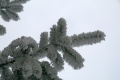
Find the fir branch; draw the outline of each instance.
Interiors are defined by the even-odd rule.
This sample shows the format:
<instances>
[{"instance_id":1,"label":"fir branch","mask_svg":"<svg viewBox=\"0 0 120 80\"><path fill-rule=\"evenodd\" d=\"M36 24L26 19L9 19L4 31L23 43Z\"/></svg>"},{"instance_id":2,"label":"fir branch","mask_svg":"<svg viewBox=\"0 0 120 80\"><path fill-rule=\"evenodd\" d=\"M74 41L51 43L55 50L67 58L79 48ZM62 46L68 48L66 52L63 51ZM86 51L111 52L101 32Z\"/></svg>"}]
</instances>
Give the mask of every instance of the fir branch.
<instances>
[{"instance_id":1,"label":"fir branch","mask_svg":"<svg viewBox=\"0 0 120 80\"><path fill-rule=\"evenodd\" d=\"M50 36L49 41L50 39L50 44L56 44L58 36L57 38L57 26L55 25L53 25L50 32Z\"/></svg>"},{"instance_id":2,"label":"fir branch","mask_svg":"<svg viewBox=\"0 0 120 80\"><path fill-rule=\"evenodd\" d=\"M64 45L71 46L71 38L67 36L64 36L59 39L58 40L56 44L57 46L61 47L61 45Z\"/></svg>"},{"instance_id":3,"label":"fir branch","mask_svg":"<svg viewBox=\"0 0 120 80\"><path fill-rule=\"evenodd\" d=\"M11 60L9 61L5 61L7 62L0 63L0 67L2 67L6 66L15 62L15 60Z\"/></svg>"},{"instance_id":4,"label":"fir branch","mask_svg":"<svg viewBox=\"0 0 120 80\"><path fill-rule=\"evenodd\" d=\"M52 61L54 61L57 57L57 53L58 53L54 46L52 45L51 44L48 48L47 53L48 53L47 57Z\"/></svg>"},{"instance_id":5,"label":"fir branch","mask_svg":"<svg viewBox=\"0 0 120 80\"><path fill-rule=\"evenodd\" d=\"M7 4L7 6L10 2L10 0L6 0Z\"/></svg>"},{"instance_id":6,"label":"fir branch","mask_svg":"<svg viewBox=\"0 0 120 80\"><path fill-rule=\"evenodd\" d=\"M85 45L92 45L98 43L99 43L103 40L105 40L105 34L101 31L98 30L93 32L84 33L77 35L75 34L72 36L71 37L72 42L71 43L72 47L77 47Z\"/></svg>"},{"instance_id":7,"label":"fir branch","mask_svg":"<svg viewBox=\"0 0 120 80\"><path fill-rule=\"evenodd\" d=\"M13 80L13 75L9 68L7 67L2 67L2 69L1 80Z\"/></svg>"},{"instance_id":8,"label":"fir branch","mask_svg":"<svg viewBox=\"0 0 120 80\"><path fill-rule=\"evenodd\" d=\"M42 69L41 65L40 65L38 60L34 59L31 61L32 65L32 73L36 78L40 78L42 73Z\"/></svg>"},{"instance_id":9,"label":"fir branch","mask_svg":"<svg viewBox=\"0 0 120 80\"><path fill-rule=\"evenodd\" d=\"M25 57L21 57L23 58L19 58L15 59L15 61L12 65L12 69L13 71L17 69L18 70L23 67L23 65L26 59Z\"/></svg>"},{"instance_id":10,"label":"fir branch","mask_svg":"<svg viewBox=\"0 0 120 80\"><path fill-rule=\"evenodd\" d=\"M10 5L8 6L7 6L6 10L10 11L11 12L19 12L23 11L23 6L21 5Z\"/></svg>"},{"instance_id":11,"label":"fir branch","mask_svg":"<svg viewBox=\"0 0 120 80\"><path fill-rule=\"evenodd\" d=\"M9 22L11 18L10 18L5 10L1 10L1 13L0 14L3 20Z\"/></svg>"},{"instance_id":12,"label":"fir branch","mask_svg":"<svg viewBox=\"0 0 120 80\"><path fill-rule=\"evenodd\" d=\"M50 38L48 38L48 33L46 32L41 33L41 39L39 44L32 38L23 36L11 42L12 43L5 48L4 49L0 55L1 62L0 67L9 66L9 64L12 64L12 68L14 75L13 73L14 79L12 80L33 80L31 79L38 80L62 80L57 76L57 72L58 72L63 69L64 61L62 60L64 60L75 69L79 69L83 67L83 64L84 60L80 54L71 47L73 47L87 45L91 45L91 44L100 42L105 39L105 35L103 32L99 31L92 32L79 34L80 35L74 35L70 37L66 35L66 21L62 18L60 18L57 23L57 27L56 25L53 25L52 29L51 27ZM17 12L22 9L16 10L14 7L13 11L1 10L2 13L0 13L1 14L5 13L3 17L5 20L12 19L16 20L15 15L13 14L8 13L11 12L17 14L14 12ZM48 62L41 62L41 63L36 60L36 58L38 59L45 56L49 58L52 64L51 66ZM63 53L63 59L61 56L58 52L58 50L61 50ZM13 58L10 60L8 60L8 56L10 56ZM13 0L16 1L29 1L27 0ZM15 4L12 6L16 5L18 4Z\"/></svg>"},{"instance_id":13,"label":"fir branch","mask_svg":"<svg viewBox=\"0 0 120 80\"><path fill-rule=\"evenodd\" d=\"M5 0L0 0L0 6L3 7L7 6L7 1Z\"/></svg>"},{"instance_id":14,"label":"fir branch","mask_svg":"<svg viewBox=\"0 0 120 80\"><path fill-rule=\"evenodd\" d=\"M12 18L12 20L17 21L19 20L19 15L16 13L19 12L23 11L23 7L22 4L27 2L28 1L30 0L11 0L13 1L7 0L1 0L0 3L0 15L1 15L3 20L9 22Z\"/></svg>"},{"instance_id":15,"label":"fir branch","mask_svg":"<svg viewBox=\"0 0 120 80\"><path fill-rule=\"evenodd\" d=\"M44 49L42 50L43 49L39 50L33 54L29 55L37 59L40 59L46 57L48 53L47 54L46 49L49 49L47 48Z\"/></svg>"},{"instance_id":16,"label":"fir branch","mask_svg":"<svg viewBox=\"0 0 120 80\"><path fill-rule=\"evenodd\" d=\"M67 30L66 26L66 22L64 18L60 18L57 23L57 38L59 39L64 36L66 36L66 28Z\"/></svg>"},{"instance_id":17,"label":"fir branch","mask_svg":"<svg viewBox=\"0 0 120 80\"><path fill-rule=\"evenodd\" d=\"M63 65L64 67L64 63L63 59L59 53L57 53L57 57L52 63L54 67L54 69L57 69L55 70L60 71L64 69Z\"/></svg>"},{"instance_id":18,"label":"fir branch","mask_svg":"<svg viewBox=\"0 0 120 80\"><path fill-rule=\"evenodd\" d=\"M22 74L22 69L17 70L19 69L17 69L13 71L14 77L14 79L12 80L25 80L24 76Z\"/></svg>"},{"instance_id":19,"label":"fir branch","mask_svg":"<svg viewBox=\"0 0 120 80\"><path fill-rule=\"evenodd\" d=\"M57 71L50 66L49 62L45 61L41 62L40 64L43 70L43 75L44 73L45 72L51 76L53 78L55 78L57 75ZM44 69L45 69L45 70L44 71Z\"/></svg>"},{"instance_id":20,"label":"fir branch","mask_svg":"<svg viewBox=\"0 0 120 80\"><path fill-rule=\"evenodd\" d=\"M66 36L66 31L67 27L66 29L66 23L65 19L61 18L60 18L57 23L57 26L55 25L52 26L50 33L50 37L49 41L50 39L50 44L54 44L54 47L55 45L58 41L60 38L61 40L61 38Z\"/></svg>"},{"instance_id":21,"label":"fir branch","mask_svg":"<svg viewBox=\"0 0 120 80\"><path fill-rule=\"evenodd\" d=\"M20 51L19 55L23 55L26 54L24 55L30 54L29 55L37 51L38 49L38 44L33 38L29 37L22 36L22 37L15 40L11 42L12 43L8 46L10 49L10 51L8 52L12 51L13 52L9 55L14 58L18 56L19 57L21 57L17 55L19 54L13 54L17 51L14 50L20 49L18 50L23 52L21 53ZM27 51L27 54L26 53ZM9 54L9 53L8 53L8 54Z\"/></svg>"},{"instance_id":22,"label":"fir branch","mask_svg":"<svg viewBox=\"0 0 120 80\"><path fill-rule=\"evenodd\" d=\"M9 18L10 18L15 21L18 21L20 19L18 14L15 12L9 11L11 10L6 10L6 12Z\"/></svg>"},{"instance_id":23,"label":"fir branch","mask_svg":"<svg viewBox=\"0 0 120 80\"><path fill-rule=\"evenodd\" d=\"M63 80L61 79L57 76L57 72L56 69L55 69L51 66L50 65L47 61L44 61L40 63L40 64L42 68L42 73L43 71L41 79L42 77L43 79L44 80Z\"/></svg>"},{"instance_id":24,"label":"fir branch","mask_svg":"<svg viewBox=\"0 0 120 80\"><path fill-rule=\"evenodd\" d=\"M23 64L22 68L24 77L27 78L31 76L32 75L33 75L37 78L40 78L42 73L42 69L39 63L36 59L32 59L34 58L28 56L27 58L26 56L26 59Z\"/></svg>"},{"instance_id":25,"label":"fir branch","mask_svg":"<svg viewBox=\"0 0 120 80\"><path fill-rule=\"evenodd\" d=\"M73 47L65 46L63 48L62 46L63 55L63 59L70 65L75 69L79 69L83 67L83 64L84 60L80 54L76 51L73 49L71 48Z\"/></svg>"},{"instance_id":26,"label":"fir branch","mask_svg":"<svg viewBox=\"0 0 120 80\"><path fill-rule=\"evenodd\" d=\"M48 47L52 44L49 44L47 45L42 48L38 49L35 53L30 55L31 56L38 59L42 58L47 56L48 52L47 54Z\"/></svg>"},{"instance_id":27,"label":"fir branch","mask_svg":"<svg viewBox=\"0 0 120 80\"><path fill-rule=\"evenodd\" d=\"M51 45L48 47L47 54L48 52L47 56L50 60L52 64L57 71L61 71L63 68L64 62L61 56L58 52L56 48L52 45Z\"/></svg>"},{"instance_id":28,"label":"fir branch","mask_svg":"<svg viewBox=\"0 0 120 80\"><path fill-rule=\"evenodd\" d=\"M14 0L10 2L10 5L15 5L24 4L29 1L31 0Z\"/></svg>"},{"instance_id":29,"label":"fir branch","mask_svg":"<svg viewBox=\"0 0 120 80\"><path fill-rule=\"evenodd\" d=\"M0 25L0 35L4 35L6 32L6 28L2 25Z\"/></svg>"},{"instance_id":30,"label":"fir branch","mask_svg":"<svg viewBox=\"0 0 120 80\"><path fill-rule=\"evenodd\" d=\"M44 32L42 33L41 34L41 39L40 37L39 47L40 49L47 45L48 43L48 32Z\"/></svg>"}]
</instances>

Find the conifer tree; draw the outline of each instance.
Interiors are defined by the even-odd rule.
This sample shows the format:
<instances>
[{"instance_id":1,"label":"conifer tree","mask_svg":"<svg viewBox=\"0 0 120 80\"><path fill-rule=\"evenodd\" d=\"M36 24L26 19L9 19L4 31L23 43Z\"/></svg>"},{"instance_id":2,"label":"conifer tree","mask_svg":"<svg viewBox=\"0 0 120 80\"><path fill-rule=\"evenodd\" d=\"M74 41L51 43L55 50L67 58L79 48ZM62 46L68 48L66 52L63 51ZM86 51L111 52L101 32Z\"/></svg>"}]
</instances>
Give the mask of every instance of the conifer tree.
<instances>
[{"instance_id":1,"label":"conifer tree","mask_svg":"<svg viewBox=\"0 0 120 80\"><path fill-rule=\"evenodd\" d=\"M92 45L98 43L99 43L104 40L105 40L105 34L101 31L98 30L93 32L83 33L77 35L77 34L70 36L67 35L67 26L66 21L64 18L60 18L57 23L57 25L53 25L51 28L50 34L47 33L49 32L42 32L40 35L40 40L38 44L32 37L29 37L23 36L14 40L6 47L0 52L0 68L1 80L62 80L57 74L59 73L58 72L64 69L64 62L66 62L74 69L80 69L84 66L83 63L86 60L72 47L78 47L86 45ZM0 2L5 1L4 4L5 5L0 5L1 7L0 8L1 12L0 15L1 15L3 20L8 21L12 19L13 20L18 20L19 18L17 14L17 12L23 11L22 10L22 4L28 1L29 0L11 0L13 1L7 0L0 0ZM0 26L0 35L2 35L6 32L5 28L1 25ZM45 57L47 57L50 61L51 62L45 61L41 61L39 60ZM12 5L9 8L8 10L8 5ZM13 14L12 15L8 13L10 12ZM3 12L5 13L3 16ZM60 52L61 50L62 54ZM6 3L7 1L7 5Z\"/></svg>"}]
</instances>

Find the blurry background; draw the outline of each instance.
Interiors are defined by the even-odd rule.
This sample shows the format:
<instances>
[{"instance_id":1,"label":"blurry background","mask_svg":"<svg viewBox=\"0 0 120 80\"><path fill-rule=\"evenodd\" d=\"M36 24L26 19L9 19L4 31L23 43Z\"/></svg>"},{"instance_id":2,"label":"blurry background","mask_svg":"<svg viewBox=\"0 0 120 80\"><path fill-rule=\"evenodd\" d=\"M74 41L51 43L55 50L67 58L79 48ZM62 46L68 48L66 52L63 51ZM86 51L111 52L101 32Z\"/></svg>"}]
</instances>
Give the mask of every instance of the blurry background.
<instances>
[{"instance_id":1,"label":"blurry background","mask_svg":"<svg viewBox=\"0 0 120 80\"><path fill-rule=\"evenodd\" d=\"M79 34L83 32L86 32L98 30L105 32L106 36L106 41L102 41L101 43L92 45L93 46L85 46L77 48L75 48L85 59L84 66L86 66L79 70L75 70L70 66L68 66L67 62L65 65L65 69L59 73L59 76L64 80L120 80L120 30L120 0L30 0L28 3L24 4L24 11L19 14L20 16L20 20L16 22L14 21L7 22L3 21L0 17L0 24L4 25L6 27L7 33L6 35L2 36L0 36L0 50L2 50L15 39L22 36L30 36L34 38L39 43L40 33L46 31L50 32L50 27L58 21L58 19L62 17L66 19L67 23L67 34L70 36L74 34Z\"/></svg>"}]
</instances>

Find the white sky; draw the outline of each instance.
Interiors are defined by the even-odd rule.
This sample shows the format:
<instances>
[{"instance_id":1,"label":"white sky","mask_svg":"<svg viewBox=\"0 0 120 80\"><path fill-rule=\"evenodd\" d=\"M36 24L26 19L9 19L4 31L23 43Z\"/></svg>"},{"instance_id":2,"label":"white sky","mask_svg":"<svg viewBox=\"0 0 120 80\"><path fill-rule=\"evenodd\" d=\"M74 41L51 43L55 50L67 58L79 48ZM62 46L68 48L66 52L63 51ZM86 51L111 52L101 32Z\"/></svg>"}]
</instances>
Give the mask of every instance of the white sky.
<instances>
[{"instance_id":1,"label":"white sky","mask_svg":"<svg viewBox=\"0 0 120 80\"><path fill-rule=\"evenodd\" d=\"M7 32L8 33L4 36L0 37L0 44L1 42L0 50L4 50L2 49L7 46L11 41L19 37L24 36L30 36L34 38L39 43L40 33L46 31L50 32L50 27L57 22L60 17L62 17L66 19L67 23L67 34L70 36L74 34L79 34L83 32L86 32L98 30L105 32L106 36L106 41L102 41L102 43L93 45L91 46L85 46L77 48L75 48L85 59L84 65L85 67L79 70L75 70L70 67L72 66L68 66L66 62L65 66L65 70L59 73L59 76L64 80L120 80L120 46L120 17L120 0L31 0L31 1L24 5L24 11L20 13L20 18L21 18L18 22L12 21L8 22L10 23L4 22L1 18L0 20L0 24L4 24L2 25L6 26Z\"/></svg>"}]
</instances>

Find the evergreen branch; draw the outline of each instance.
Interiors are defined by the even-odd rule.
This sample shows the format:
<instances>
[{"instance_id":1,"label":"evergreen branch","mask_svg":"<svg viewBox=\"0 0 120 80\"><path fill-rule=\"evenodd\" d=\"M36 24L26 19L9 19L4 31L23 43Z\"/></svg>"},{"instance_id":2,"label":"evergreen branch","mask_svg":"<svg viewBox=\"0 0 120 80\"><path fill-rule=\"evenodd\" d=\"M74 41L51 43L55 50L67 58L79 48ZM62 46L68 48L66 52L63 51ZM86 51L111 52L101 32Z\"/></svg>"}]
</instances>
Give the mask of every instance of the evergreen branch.
<instances>
[{"instance_id":1,"label":"evergreen branch","mask_svg":"<svg viewBox=\"0 0 120 80\"><path fill-rule=\"evenodd\" d=\"M57 27L56 25L53 25L52 29L51 27L50 38L48 38L48 33L46 32L41 33L41 38L38 47L38 44L33 38L29 37L22 36L22 37L15 40L11 42L12 43L5 48L4 49L0 55L1 62L0 67L2 68L8 66L10 65L8 64L12 64L13 76L15 78L10 80L36 80L38 79L43 80L62 80L57 76L57 72L58 72L64 68L63 66L64 64L64 60L75 69L79 69L83 67L83 64L84 60L80 54L71 47L71 46L76 47L76 46L91 45L95 43L102 42L100 41L105 40L105 35L103 32L99 31L92 32L79 34L80 35L74 35L70 37L66 35L66 21L62 18L60 18L57 23ZM24 3L29 0L13 0L12 2L11 0L11 4L12 7L7 10L1 10L0 14L4 20L8 21L12 19L14 20L18 20L18 16L19 17L16 12L20 12L22 9L21 5L18 5ZM47 56L50 60L52 64L51 66L49 63L50 62L44 62L44 61L40 63L36 58L39 58L44 57ZM6 71L3 71L2 76L3 79L7 79L9 74L9 70L5 69ZM63 59L61 56L58 52L58 50L61 50L63 53ZM7 7L5 2L2 7L3 8ZM8 59L8 55L12 57L12 59ZM6 0L8 4L10 1L8 0ZM8 74L7 76L5 75ZM6 73L4 72L8 72ZM16 8L17 7L19 8ZM8 60L10 61L7 61Z\"/></svg>"},{"instance_id":2,"label":"evergreen branch","mask_svg":"<svg viewBox=\"0 0 120 80\"><path fill-rule=\"evenodd\" d=\"M64 18L60 18L57 23L57 38L59 39L64 36L66 36L66 28L67 30L66 26L66 22Z\"/></svg>"},{"instance_id":3,"label":"evergreen branch","mask_svg":"<svg viewBox=\"0 0 120 80\"><path fill-rule=\"evenodd\" d=\"M63 69L64 62L61 56L57 51L53 45L51 44L49 44L40 49L34 54L30 55L33 57L39 59L47 56L51 61L51 62L54 67L54 69L58 70L59 71Z\"/></svg>"},{"instance_id":4,"label":"evergreen branch","mask_svg":"<svg viewBox=\"0 0 120 80\"><path fill-rule=\"evenodd\" d=\"M56 48L52 45L48 47L47 54L48 52L47 56L50 60L52 64L57 71L61 71L63 68L64 62L61 56L58 52Z\"/></svg>"},{"instance_id":5,"label":"evergreen branch","mask_svg":"<svg viewBox=\"0 0 120 80\"><path fill-rule=\"evenodd\" d=\"M41 49L36 52L35 53L30 55L31 56L37 59L40 59L46 57L47 55L46 49L49 49L47 48L42 49L44 50Z\"/></svg>"},{"instance_id":6,"label":"evergreen branch","mask_svg":"<svg viewBox=\"0 0 120 80\"><path fill-rule=\"evenodd\" d=\"M18 21L20 19L18 14L15 12L9 11L11 10L6 10L6 12L9 18L10 18L15 21Z\"/></svg>"},{"instance_id":7,"label":"evergreen branch","mask_svg":"<svg viewBox=\"0 0 120 80\"><path fill-rule=\"evenodd\" d=\"M14 79L12 80L25 80L24 76L22 74L22 69L17 70L17 69L13 71L14 77Z\"/></svg>"},{"instance_id":8,"label":"evergreen branch","mask_svg":"<svg viewBox=\"0 0 120 80\"><path fill-rule=\"evenodd\" d=\"M52 44L49 44L39 49L33 54L29 55L31 56L38 59L45 57L46 57L48 53L47 54L48 47Z\"/></svg>"},{"instance_id":9,"label":"evergreen branch","mask_svg":"<svg viewBox=\"0 0 120 80\"><path fill-rule=\"evenodd\" d=\"M64 54L63 55L63 59L70 65L75 69L79 69L83 67L83 64L84 60L80 54L76 51L73 49L71 48L73 47L65 46L61 48L63 49L62 50Z\"/></svg>"},{"instance_id":10,"label":"evergreen branch","mask_svg":"<svg viewBox=\"0 0 120 80\"><path fill-rule=\"evenodd\" d=\"M57 41L56 45L58 46L62 45L71 46L71 38L67 36L64 36L62 37L58 40Z\"/></svg>"},{"instance_id":11,"label":"evergreen branch","mask_svg":"<svg viewBox=\"0 0 120 80\"><path fill-rule=\"evenodd\" d=\"M35 59L29 56L25 58L27 59L23 62L22 69L24 71L22 71L25 78L27 78L31 76L32 76L33 73L36 78L40 78L42 73L42 69L40 64L38 63L40 62Z\"/></svg>"},{"instance_id":12,"label":"evergreen branch","mask_svg":"<svg viewBox=\"0 0 120 80\"><path fill-rule=\"evenodd\" d=\"M55 70L60 71L64 69L63 65L64 67L64 63L63 59L59 53L57 53L57 58L51 63L54 65L54 69L57 69Z\"/></svg>"},{"instance_id":13,"label":"evergreen branch","mask_svg":"<svg viewBox=\"0 0 120 80\"><path fill-rule=\"evenodd\" d=\"M27 1L31 1L29 0L14 0L10 2L10 5L17 5L26 3Z\"/></svg>"},{"instance_id":14,"label":"evergreen branch","mask_svg":"<svg viewBox=\"0 0 120 80\"><path fill-rule=\"evenodd\" d=\"M9 22L11 18L10 18L5 10L1 10L0 14L3 20Z\"/></svg>"},{"instance_id":15,"label":"evergreen branch","mask_svg":"<svg viewBox=\"0 0 120 80\"><path fill-rule=\"evenodd\" d=\"M0 25L0 35L4 35L6 32L6 28L2 25Z\"/></svg>"},{"instance_id":16,"label":"evergreen branch","mask_svg":"<svg viewBox=\"0 0 120 80\"><path fill-rule=\"evenodd\" d=\"M19 20L19 15L16 13L19 12L23 11L23 7L22 4L27 2L28 1L30 0L11 0L13 1L7 0L1 0L0 3L0 15L1 15L3 20L8 22L12 19L15 21Z\"/></svg>"},{"instance_id":17,"label":"evergreen branch","mask_svg":"<svg viewBox=\"0 0 120 80\"><path fill-rule=\"evenodd\" d=\"M7 10L11 12L19 12L23 11L23 6L21 5L10 5L6 7L6 11Z\"/></svg>"},{"instance_id":18,"label":"evergreen branch","mask_svg":"<svg viewBox=\"0 0 120 80\"><path fill-rule=\"evenodd\" d=\"M2 67L2 69L1 80L13 80L13 74L8 67Z\"/></svg>"},{"instance_id":19,"label":"evergreen branch","mask_svg":"<svg viewBox=\"0 0 120 80\"><path fill-rule=\"evenodd\" d=\"M11 60L9 61L5 61L7 62L0 63L0 67L3 67L7 65L11 64L15 62L15 60Z\"/></svg>"},{"instance_id":20,"label":"evergreen branch","mask_svg":"<svg viewBox=\"0 0 120 80\"><path fill-rule=\"evenodd\" d=\"M41 33L41 36L39 44L39 48L42 48L48 44L48 32L45 32Z\"/></svg>"},{"instance_id":21,"label":"evergreen branch","mask_svg":"<svg viewBox=\"0 0 120 80\"><path fill-rule=\"evenodd\" d=\"M48 53L47 57L52 61L54 61L57 57L57 53L58 53L54 46L55 45L50 45L48 48L47 53Z\"/></svg>"},{"instance_id":22,"label":"evergreen branch","mask_svg":"<svg viewBox=\"0 0 120 80\"><path fill-rule=\"evenodd\" d=\"M11 3L10 2L10 0L6 0L7 4Z\"/></svg>"},{"instance_id":23,"label":"evergreen branch","mask_svg":"<svg viewBox=\"0 0 120 80\"><path fill-rule=\"evenodd\" d=\"M54 44L54 47L55 45L60 38L61 40L61 38L66 36L66 31L67 27L66 29L66 23L65 19L61 18L60 18L57 23L57 27L56 25L53 25L50 32L50 36L49 41L50 39L50 44Z\"/></svg>"},{"instance_id":24,"label":"evergreen branch","mask_svg":"<svg viewBox=\"0 0 120 80\"><path fill-rule=\"evenodd\" d=\"M43 71L41 79L42 78L44 79L42 80L46 79L44 80L63 80L61 79L57 76L57 70L52 67L49 63L50 62L44 61L40 63L40 64L42 68L42 73Z\"/></svg>"},{"instance_id":25,"label":"evergreen branch","mask_svg":"<svg viewBox=\"0 0 120 80\"><path fill-rule=\"evenodd\" d=\"M0 7L4 7L7 6L7 1L5 0L0 0Z\"/></svg>"},{"instance_id":26,"label":"evergreen branch","mask_svg":"<svg viewBox=\"0 0 120 80\"><path fill-rule=\"evenodd\" d=\"M41 62L40 64L43 70L43 75L44 73L45 72L51 76L51 77L55 78L57 76L57 72L54 68L53 70L53 67L50 66L49 62L45 61ZM44 71L44 69L45 69L45 70Z\"/></svg>"},{"instance_id":27,"label":"evergreen branch","mask_svg":"<svg viewBox=\"0 0 120 80\"><path fill-rule=\"evenodd\" d=\"M50 36L49 41L50 39L50 44L56 44L58 36L57 38L57 26L55 25L53 25L50 32Z\"/></svg>"},{"instance_id":28,"label":"evergreen branch","mask_svg":"<svg viewBox=\"0 0 120 80\"><path fill-rule=\"evenodd\" d=\"M71 43L72 47L77 47L85 45L90 45L98 43L102 41L103 40L105 40L105 34L101 31L98 30L93 32L84 33L77 35L75 34L72 36L71 37L72 42Z\"/></svg>"},{"instance_id":29,"label":"evergreen branch","mask_svg":"<svg viewBox=\"0 0 120 80\"><path fill-rule=\"evenodd\" d=\"M50 45L48 48L47 52L48 54L47 53L48 60L49 58L51 62L54 67L57 71L59 71L63 69L64 62L61 56L58 52L56 48L55 49L54 45Z\"/></svg>"}]
</instances>

